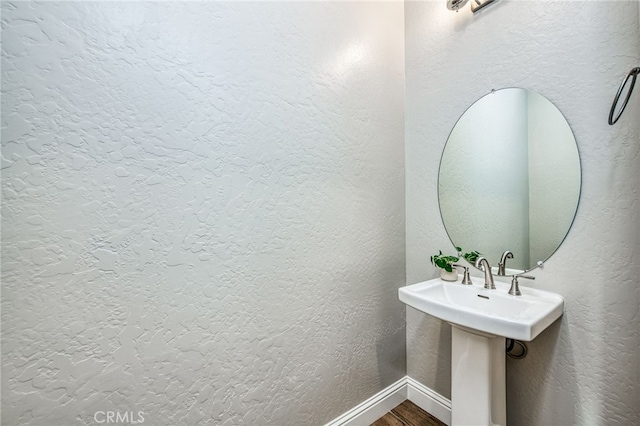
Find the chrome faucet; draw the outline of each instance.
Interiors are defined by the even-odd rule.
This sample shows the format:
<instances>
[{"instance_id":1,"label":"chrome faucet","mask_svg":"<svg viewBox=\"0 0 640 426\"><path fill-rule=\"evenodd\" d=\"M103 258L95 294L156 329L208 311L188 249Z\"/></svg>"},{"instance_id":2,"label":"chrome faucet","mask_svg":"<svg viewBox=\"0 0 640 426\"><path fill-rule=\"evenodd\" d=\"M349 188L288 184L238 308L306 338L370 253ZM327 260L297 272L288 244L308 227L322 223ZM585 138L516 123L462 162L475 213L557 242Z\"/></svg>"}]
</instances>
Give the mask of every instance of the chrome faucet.
<instances>
[{"instance_id":1,"label":"chrome faucet","mask_svg":"<svg viewBox=\"0 0 640 426\"><path fill-rule=\"evenodd\" d=\"M522 278L534 280L535 278L536 277L519 274L515 274L512 278L511 286L508 292L508 294L515 296L521 296L521 291L520 293L518 278Z\"/></svg>"},{"instance_id":2,"label":"chrome faucet","mask_svg":"<svg viewBox=\"0 0 640 426\"><path fill-rule=\"evenodd\" d=\"M484 271L485 278L484 289L496 289L490 265L489 265L488 261L485 257L479 256L475 263L475 267Z\"/></svg>"},{"instance_id":3,"label":"chrome faucet","mask_svg":"<svg viewBox=\"0 0 640 426\"><path fill-rule=\"evenodd\" d=\"M509 259L513 259L513 253L508 250L507 249L502 255L500 260L498 264L498 270L497 275L503 276L506 275L506 260Z\"/></svg>"},{"instance_id":4,"label":"chrome faucet","mask_svg":"<svg viewBox=\"0 0 640 426\"><path fill-rule=\"evenodd\" d=\"M463 278L461 283L464 285L472 285L473 283L470 276L469 267L462 265L457 264L453 264L454 267L459 268L463 268Z\"/></svg>"}]
</instances>

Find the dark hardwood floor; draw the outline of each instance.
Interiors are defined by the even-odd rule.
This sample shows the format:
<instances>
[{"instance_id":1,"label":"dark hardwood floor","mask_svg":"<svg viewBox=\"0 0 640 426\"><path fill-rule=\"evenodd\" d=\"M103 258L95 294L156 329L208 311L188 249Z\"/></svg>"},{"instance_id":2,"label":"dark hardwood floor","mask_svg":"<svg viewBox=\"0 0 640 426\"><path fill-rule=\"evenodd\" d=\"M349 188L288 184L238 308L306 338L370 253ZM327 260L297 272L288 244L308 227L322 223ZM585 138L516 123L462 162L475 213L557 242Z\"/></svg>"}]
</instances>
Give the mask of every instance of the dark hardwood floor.
<instances>
[{"instance_id":1,"label":"dark hardwood floor","mask_svg":"<svg viewBox=\"0 0 640 426\"><path fill-rule=\"evenodd\" d=\"M406 399L404 402L394 408L379 419L374 422L371 426L446 426L445 424L422 409L410 401Z\"/></svg>"}]
</instances>

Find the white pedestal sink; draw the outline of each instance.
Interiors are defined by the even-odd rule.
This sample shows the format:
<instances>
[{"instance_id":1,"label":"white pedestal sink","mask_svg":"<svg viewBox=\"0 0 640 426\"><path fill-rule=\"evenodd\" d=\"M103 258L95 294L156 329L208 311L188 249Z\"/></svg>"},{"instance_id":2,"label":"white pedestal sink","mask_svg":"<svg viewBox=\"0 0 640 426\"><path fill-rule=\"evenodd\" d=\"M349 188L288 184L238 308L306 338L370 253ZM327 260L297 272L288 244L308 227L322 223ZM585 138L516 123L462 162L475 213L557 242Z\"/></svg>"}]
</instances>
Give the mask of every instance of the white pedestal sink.
<instances>
[{"instance_id":1,"label":"white pedestal sink","mask_svg":"<svg viewBox=\"0 0 640 426\"><path fill-rule=\"evenodd\" d=\"M495 281L496 290L483 289L483 284L463 285L459 282L445 282L438 278L398 289L401 301L414 308L452 324L452 426L502 426L506 425L505 338L527 341L532 340L563 314L564 299L559 295L526 287L520 287L523 296L512 296L508 294L509 284Z\"/></svg>"}]
</instances>

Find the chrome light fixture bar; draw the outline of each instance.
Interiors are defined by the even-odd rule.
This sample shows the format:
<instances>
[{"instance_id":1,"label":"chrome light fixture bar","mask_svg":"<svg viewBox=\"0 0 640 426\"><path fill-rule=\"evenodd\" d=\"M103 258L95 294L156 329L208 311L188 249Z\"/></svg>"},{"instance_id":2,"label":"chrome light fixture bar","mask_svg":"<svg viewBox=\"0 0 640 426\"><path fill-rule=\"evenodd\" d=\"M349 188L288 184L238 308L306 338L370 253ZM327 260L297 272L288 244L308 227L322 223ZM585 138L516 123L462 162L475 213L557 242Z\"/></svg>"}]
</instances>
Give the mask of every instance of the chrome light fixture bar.
<instances>
[{"instance_id":1,"label":"chrome light fixture bar","mask_svg":"<svg viewBox=\"0 0 640 426\"><path fill-rule=\"evenodd\" d=\"M496 0L471 0L471 12L475 13L483 8L488 5L494 2ZM447 8L450 10L455 10L456 12L470 0L447 0Z\"/></svg>"}]
</instances>

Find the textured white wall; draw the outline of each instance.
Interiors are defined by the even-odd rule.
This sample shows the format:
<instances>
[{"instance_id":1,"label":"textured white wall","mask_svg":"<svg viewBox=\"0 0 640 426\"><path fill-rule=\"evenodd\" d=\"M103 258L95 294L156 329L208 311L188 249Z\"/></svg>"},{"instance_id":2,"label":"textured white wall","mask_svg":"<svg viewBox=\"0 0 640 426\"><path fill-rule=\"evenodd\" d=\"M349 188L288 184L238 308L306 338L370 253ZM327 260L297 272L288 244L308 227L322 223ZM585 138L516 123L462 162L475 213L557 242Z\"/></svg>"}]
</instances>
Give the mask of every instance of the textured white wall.
<instances>
[{"instance_id":1,"label":"textured white wall","mask_svg":"<svg viewBox=\"0 0 640 426\"><path fill-rule=\"evenodd\" d=\"M635 1L599 2L500 2L473 16L467 7L457 14L447 10L443 2L405 2L406 107L407 283L414 283L436 276L427 258L441 248L451 247L438 213L436 184L440 154L452 126L468 106L493 88L520 86L544 94L564 113L575 134L582 159L583 181L582 196L575 223L565 242L544 267L533 272L537 279L532 286L561 293L566 301L564 317L529 345L530 353L523 361L507 361L508 391L508 423L515 425L623 425L640 424L639 370L640 366L639 338L640 224L639 205L640 173L640 93L636 93L625 114L617 126L608 126L606 120L612 99L624 74L640 61L639 3ZM444 395L450 397L450 326L411 309L407 309L407 374Z\"/></svg>"},{"instance_id":2,"label":"textured white wall","mask_svg":"<svg viewBox=\"0 0 640 426\"><path fill-rule=\"evenodd\" d=\"M64 425L92 424L95 411L144 412L145 423L155 425L245 424L249 425L322 424L405 375L404 306L397 300L397 286L404 284L403 7L401 2L288 3L139 2L2 2L2 424Z\"/></svg>"}]
</instances>

